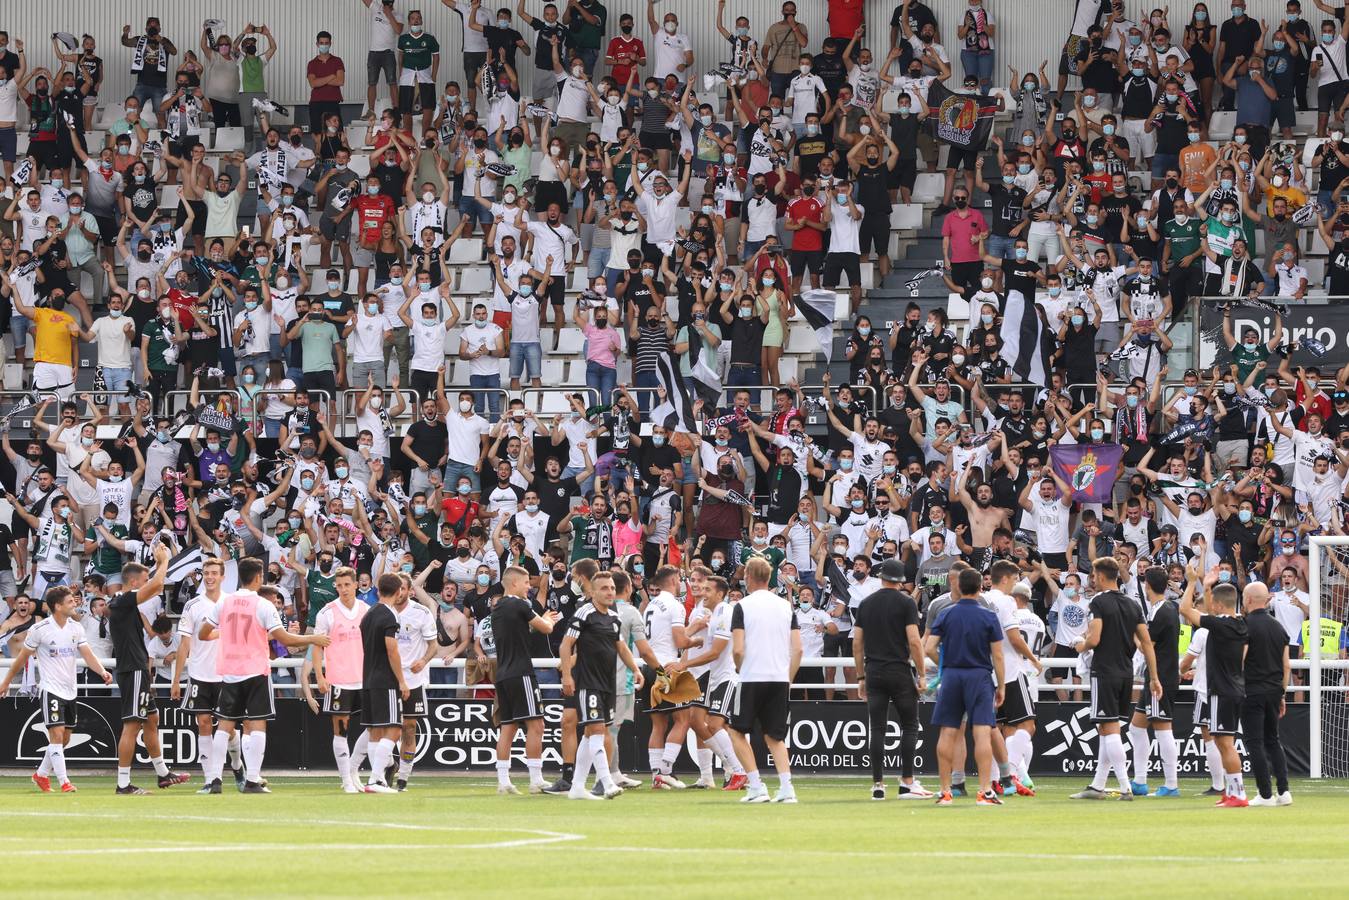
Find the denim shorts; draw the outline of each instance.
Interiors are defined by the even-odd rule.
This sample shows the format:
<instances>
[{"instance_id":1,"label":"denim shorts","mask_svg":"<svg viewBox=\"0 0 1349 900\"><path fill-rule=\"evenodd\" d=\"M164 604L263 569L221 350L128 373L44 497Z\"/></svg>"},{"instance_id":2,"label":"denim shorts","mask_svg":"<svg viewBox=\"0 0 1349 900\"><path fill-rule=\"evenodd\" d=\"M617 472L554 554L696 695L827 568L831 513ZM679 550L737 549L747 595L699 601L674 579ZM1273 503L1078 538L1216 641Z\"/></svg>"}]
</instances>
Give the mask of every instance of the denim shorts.
<instances>
[{"instance_id":1,"label":"denim shorts","mask_svg":"<svg viewBox=\"0 0 1349 900\"><path fill-rule=\"evenodd\" d=\"M31 320L24 316L20 315L11 315L10 324L10 333L14 340L14 347L17 352L25 352L26 341L30 330Z\"/></svg>"},{"instance_id":2,"label":"denim shorts","mask_svg":"<svg viewBox=\"0 0 1349 900\"><path fill-rule=\"evenodd\" d=\"M111 394L117 395L124 394L127 386L131 379L131 368L123 368L103 367L103 375L107 391Z\"/></svg>"},{"instance_id":3,"label":"denim shorts","mask_svg":"<svg viewBox=\"0 0 1349 900\"><path fill-rule=\"evenodd\" d=\"M531 379L541 378L541 344L537 342L512 342L510 346L510 365L509 372L512 379L520 379L522 372L527 372L527 377Z\"/></svg>"},{"instance_id":4,"label":"denim shorts","mask_svg":"<svg viewBox=\"0 0 1349 900\"><path fill-rule=\"evenodd\" d=\"M462 216L476 216L478 222L485 227L491 224L494 220L490 210L478 203L472 195L464 195L458 200L457 208Z\"/></svg>"}]
</instances>

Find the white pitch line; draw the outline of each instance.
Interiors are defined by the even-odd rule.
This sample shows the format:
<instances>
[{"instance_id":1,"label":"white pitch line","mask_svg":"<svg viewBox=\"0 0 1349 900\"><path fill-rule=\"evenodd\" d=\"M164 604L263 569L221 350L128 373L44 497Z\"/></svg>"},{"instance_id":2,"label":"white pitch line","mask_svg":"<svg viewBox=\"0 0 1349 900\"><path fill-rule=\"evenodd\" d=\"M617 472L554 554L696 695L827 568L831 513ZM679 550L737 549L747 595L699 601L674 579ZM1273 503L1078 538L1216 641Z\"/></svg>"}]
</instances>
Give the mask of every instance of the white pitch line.
<instances>
[{"instance_id":1,"label":"white pitch line","mask_svg":"<svg viewBox=\"0 0 1349 900\"><path fill-rule=\"evenodd\" d=\"M377 821L304 819L298 820L182 815L149 814L135 817L139 820L221 823L271 826L292 826L321 825L341 827L370 828L427 832L469 832L479 834L493 831L488 827L469 827ZM476 843L455 844L449 849L505 849L526 846L536 846L584 840L585 835L539 829L504 826L495 830L537 836L517 839ZM67 818L125 820L125 814L107 814L45 811L16 811L5 813L6 817ZM361 845L356 849L369 849L367 845Z\"/></svg>"}]
</instances>

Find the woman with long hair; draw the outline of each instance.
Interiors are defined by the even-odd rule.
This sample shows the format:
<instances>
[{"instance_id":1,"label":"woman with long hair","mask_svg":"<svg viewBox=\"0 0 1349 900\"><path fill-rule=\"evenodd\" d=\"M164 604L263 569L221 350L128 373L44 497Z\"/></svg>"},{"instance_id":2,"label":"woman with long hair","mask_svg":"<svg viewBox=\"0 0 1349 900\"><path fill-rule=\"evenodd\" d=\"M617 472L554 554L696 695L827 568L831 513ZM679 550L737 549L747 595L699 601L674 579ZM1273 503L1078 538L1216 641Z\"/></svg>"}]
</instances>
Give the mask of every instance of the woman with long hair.
<instances>
[{"instance_id":1,"label":"woman with long hair","mask_svg":"<svg viewBox=\"0 0 1349 900\"><path fill-rule=\"evenodd\" d=\"M1191 75L1198 84L1203 110L1213 111L1212 97L1215 75L1215 69L1213 55L1217 39L1217 27L1212 23L1206 3L1199 2L1194 5L1190 22L1185 26L1182 46L1194 64ZM1208 132L1207 121L1201 120L1206 140Z\"/></svg>"}]
</instances>

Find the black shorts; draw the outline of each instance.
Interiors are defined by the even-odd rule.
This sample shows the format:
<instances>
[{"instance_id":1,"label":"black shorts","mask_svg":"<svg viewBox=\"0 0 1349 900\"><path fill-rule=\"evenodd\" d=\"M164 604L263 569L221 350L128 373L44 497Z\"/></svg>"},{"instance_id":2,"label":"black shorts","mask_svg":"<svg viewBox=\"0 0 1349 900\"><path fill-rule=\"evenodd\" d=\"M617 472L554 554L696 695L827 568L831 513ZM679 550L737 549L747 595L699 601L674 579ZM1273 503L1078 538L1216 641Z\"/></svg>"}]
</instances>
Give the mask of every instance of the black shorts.
<instances>
[{"instance_id":1,"label":"black shorts","mask_svg":"<svg viewBox=\"0 0 1349 900\"><path fill-rule=\"evenodd\" d=\"M336 686L330 686L330 690L324 694L321 709L322 715L337 716L349 716L360 712L362 708L362 689L358 688L352 689L340 688Z\"/></svg>"},{"instance_id":2,"label":"black shorts","mask_svg":"<svg viewBox=\"0 0 1349 900\"><path fill-rule=\"evenodd\" d=\"M412 719L427 718L429 714L429 709L425 686L410 688L408 699L401 701L401 715L404 720Z\"/></svg>"},{"instance_id":3,"label":"black shorts","mask_svg":"<svg viewBox=\"0 0 1349 900\"><path fill-rule=\"evenodd\" d=\"M1174 685L1163 685L1163 692L1161 697L1154 697L1150 690L1145 686L1135 706L1135 711L1144 715L1151 721L1163 721L1168 722L1173 721L1175 696L1178 691L1178 687Z\"/></svg>"},{"instance_id":4,"label":"black shorts","mask_svg":"<svg viewBox=\"0 0 1349 900\"><path fill-rule=\"evenodd\" d=\"M1336 110L1345 97L1347 82L1342 80L1317 87L1318 112L1322 115L1326 115Z\"/></svg>"},{"instance_id":5,"label":"black shorts","mask_svg":"<svg viewBox=\"0 0 1349 900\"><path fill-rule=\"evenodd\" d=\"M669 150L673 148L671 131L663 128L657 131L639 131L639 146L649 150Z\"/></svg>"},{"instance_id":6,"label":"black shorts","mask_svg":"<svg viewBox=\"0 0 1349 900\"><path fill-rule=\"evenodd\" d=\"M578 720L580 725L601 724L608 725L613 722L615 715L615 691L595 691L583 689L578 689L575 694L578 704Z\"/></svg>"},{"instance_id":7,"label":"black shorts","mask_svg":"<svg viewBox=\"0 0 1349 900\"><path fill-rule=\"evenodd\" d=\"M884 256L889 254L890 235L889 212L883 215L864 215L861 221L859 231L859 245L861 254L867 254L871 252Z\"/></svg>"},{"instance_id":8,"label":"black shorts","mask_svg":"<svg viewBox=\"0 0 1349 900\"><path fill-rule=\"evenodd\" d=\"M520 722L543 718L541 693L537 682L532 674L512 678L498 679L495 685L497 721L501 724Z\"/></svg>"},{"instance_id":9,"label":"black shorts","mask_svg":"<svg viewBox=\"0 0 1349 900\"><path fill-rule=\"evenodd\" d=\"M219 704L219 699L222 683L218 681L203 681L190 678L180 705L180 710L185 712L210 714L215 712Z\"/></svg>"},{"instance_id":10,"label":"black shorts","mask_svg":"<svg viewBox=\"0 0 1349 900\"><path fill-rule=\"evenodd\" d=\"M325 392L324 397L331 403L336 396L337 389L334 371L302 372L302 388L309 392L318 391Z\"/></svg>"},{"instance_id":11,"label":"black shorts","mask_svg":"<svg viewBox=\"0 0 1349 900\"><path fill-rule=\"evenodd\" d=\"M434 110L436 105L435 92L435 85L428 83L423 83L415 85L404 85L398 87L398 97L399 113L411 115L414 109L414 98L420 101L420 106L423 111L429 111Z\"/></svg>"},{"instance_id":12,"label":"black shorts","mask_svg":"<svg viewBox=\"0 0 1349 900\"><path fill-rule=\"evenodd\" d=\"M377 728L401 726L402 722L400 692L396 689L365 689L360 692L361 716L362 724L369 728Z\"/></svg>"},{"instance_id":13,"label":"black shorts","mask_svg":"<svg viewBox=\"0 0 1349 900\"><path fill-rule=\"evenodd\" d=\"M1202 694L1196 693L1195 695L1193 715L1195 727L1209 728L1210 722L1207 696Z\"/></svg>"},{"instance_id":14,"label":"black shorts","mask_svg":"<svg viewBox=\"0 0 1349 900\"><path fill-rule=\"evenodd\" d=\"M1120 678L1102 677L1093 674L1090 679L1090 699L1091 717L1093 722L1120 722L1130 718L1133 705L1132 696L1133 682L1131 677Z\"/></svg>"},{"instance_id":15,"label":"black shorts","mask_svg":"<svg viewBox=\"0 0 1349 900\"><path fill-rule=\"evenodd\" d=\"M117 685L121 699L122 721L143 721L156 712L153 700L150 674L146 670L116 673Z\"/></svg>"},{"instance_id":16,"label":"black shorts","mask_svg":"<svg viewBox=\"0 0 1349 900\"><path fill-rule=\"evenodd\" d=\"M827 254L824 261L822 284L825 288L834 289L840 284L840 274L847 274L849 287L861 287L860 257L858 253L842 252Z\"/></svg>"},{"instance_id":17,"label":"black shorts","mask_svg":"<svg viewBox=\"0 0 1349 900\"><path fill-rule=\"evenodd\" d=\"M43 719L45 727L66 727L73 728L78 724L77 703L75 699L64 699L42 690L40 700L43 712Z\"/></svg>"},{"instance_id":18,"label":"black shorts","mask_svg":"<svg viewBox=\"0 0 1349 900\"><path fill-rule=\"evenodd\" d=\"M730 716L728 705L730 690L732 682L726 681L712 687L706 695L706 706L709 715L718 717L724 720L729 720Z\"/></svg>"},{"instance_id":19,"label":"black shorts","mask_svg":"<svg viewBox=\"0 0 1349 900\"><path fill-rule=\"evenodd\" d=\"M802 276L809 271L819 275L823 270L825 254L824 249L814 250L797 250L793 249L788 251L788 261L792 272Z\"/></svg>"},{"instance_id":20,"label":"black shorts","mask_svg":"<svg viewBox=\"0 0 1349 900\"><path fill-rule=\"evenodd\" d=\"M900 161L890 173L888 183L889 188L902 188L911 191L915 185L918 172L917 159L908 161Z\"/></svg>"},{"instance_id":21,"label":"black shorts","mask_svg":"<svg viewBox=\"0 0 1349 900\"><path fill-rule=\"evenodd\" d=\"M947 147L947 159L944 169L953 171L959 169L963 169L968 172L973 172L978 168L979 160L979 152L972 149L958 148L952 145Z\"/></svg>"},{"instance_id":22,"label":"black shorts","mask_svg":"<svg viewBox=\"0 0 1349 900\"><path fill-rule=\"evenodd\" d=\"M708 689L710 673L705 672L700 676L698 676L697 681L700 691L700 695L698 699L692 701L691 706L706 709L708 698Z\"/></svg>"},{"instance_id":23,"label":"black shorts","mask_svg":"<svg viewBox=\"0 0 1349 900\"><path fill-rule=\"evenodd\" d=\"M184 205L178 207L174 223L174 229L184 227L188 221L185 211L185 206L190 206L194 214L194 219L189 233L198 236L204 236L206 229L207 209L203 200L188 200L184 199Z\"/></svg>"},{"instance_id":24,"label":"black shorts","mask_svg":"<svg viewBox=\"0 0 1349 900\"><path fill-rule=\"evenodd\" d=\"M996 711L996 724L1012 726L1035 719L1035 699L1026 675L1019 675L1004 685L1004 699L1002 705Z\"/></svg>"},{"instance_id":25,"label":"black shorts","mask_svg":"<svg viewBox=\"0 0 1349 900\"><path fill-rule=\"evenodd\" d=\"M579 712L579 704L576 690L570 696L563 694L561 698L561 705L564 712L568 710L575 712Z\"/></svg>"},{"instance_id":26,"label":"black shorts","mask_svg":"<svg viewBox=\"0 0 1349 900\"><path fill-rule=\"evenodd\" d=\"M744 735L749 735L757 724L765 737L777 740L785 740L790 723L789 682L744 682L733 684L729 701L730 715L728 720L730 727Z\"/></svg>"},{"instance_id":27,"label":"black shorts","mask_svg":"<svg viewBox=\"0 0 1349 900\"><path fill-rule=\"evenodd\" d=\"M549 304L555 307L560 307L565 305L566 295L567 279L565 275L563 276L554 276L550 282L546 294Z\"/></svg>"},{"instance_id":28,"label":"black shorts","mask_svg":"<svg viewBox=\"0 0 1349 900\"><path fill-rule=\"evenodd\" d=\"M109 246L115 246L119 229L115 218L111 216L97 216L96 214L95 219L102 242Z\"/></svg>"},{"instance_id":29,"label":"black shorts","mask_svg":"<svg viewBox=\"0 0 1349 900\"><path fill-rule=\"evenodd\" d=\"M1235 735L1239 733L1240 729L1243 698L1209 695L1206 706L1206 714L1210 733L1214 735Z\"/></svg>"},{"instance_id":30,"label":"black shorts","mask_svg":"<svg viewBox=\"0 0 1349 900\"><path fill-rule=\"evenodd\" d=\"M1070 34L1064 45L1059 63L1058 74L1063 75L1076 74L1075 59L1084 37Z\"/></svg>"},{"instance_id":31,"label":"black shorts","mask_svg":"<svg viewBox=\"0 0 1349 900\"><path fill-rule=\"evenodd\" d=\"M263 721L275 719L274 695L269 675L256 675L239 682L223 682L220 690L219 705L216 710L218 718L229 721Z\"/></svg>"}]
</instances>

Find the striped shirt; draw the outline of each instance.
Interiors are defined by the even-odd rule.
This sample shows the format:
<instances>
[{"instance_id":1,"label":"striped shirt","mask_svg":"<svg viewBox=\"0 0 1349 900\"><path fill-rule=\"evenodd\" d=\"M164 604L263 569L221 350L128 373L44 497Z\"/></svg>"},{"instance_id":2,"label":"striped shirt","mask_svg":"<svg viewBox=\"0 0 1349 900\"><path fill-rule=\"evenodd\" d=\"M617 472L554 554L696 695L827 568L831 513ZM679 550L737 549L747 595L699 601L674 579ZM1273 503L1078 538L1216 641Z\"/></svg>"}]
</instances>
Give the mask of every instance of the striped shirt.
<instances>
[{"instance_id":1,"label":"striped shirt","mask_svg":"<svg viewBox=\"0 0 1349 900\"><path fill-rule=\"evenodd\" d=\"M671 350L671 345L664 324L660 324L653 328L641 323L638 328L638 336L636 344L636 361L634 367L634 372L654 372L657 368L657 362L662 354Z\"/></svg>"},{"instance_id":2,"label":"striped shirt","mask_svg":"<svg viewBox=\"0 0 1349 900\"><path fill-rule=\"evenodd\" d=\"M217 331L216 344L220 349L234 349L232 305L228 297L223 294L218 297L207 295L204 299L209 303L209 316L212 328Z\"/></svg>"}]
</instances>

